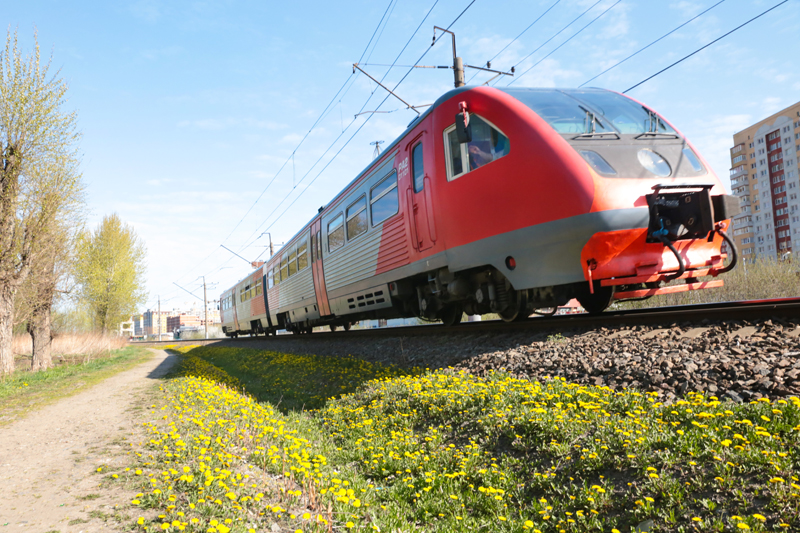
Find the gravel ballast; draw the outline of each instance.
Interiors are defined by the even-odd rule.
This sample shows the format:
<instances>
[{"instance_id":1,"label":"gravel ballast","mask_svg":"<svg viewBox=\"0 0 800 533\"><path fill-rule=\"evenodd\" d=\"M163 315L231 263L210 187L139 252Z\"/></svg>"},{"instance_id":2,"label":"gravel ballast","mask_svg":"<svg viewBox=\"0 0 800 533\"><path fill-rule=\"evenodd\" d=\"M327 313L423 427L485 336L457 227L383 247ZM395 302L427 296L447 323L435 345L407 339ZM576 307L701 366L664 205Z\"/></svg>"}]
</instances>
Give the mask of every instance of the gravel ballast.
<instances>
[{"instance_id":1,"label":"gravel ballast","mask_svg":"<svg viewBox=\"0 0 800 533\"><path fill-rule=\"evenodd\" d=\"M656 326L639 325L587 330L470 334L466 327L463 334L419 337L404 336L401 329L392 337L328 335L323 338L283 336L265 338L221 341L224 345L327 356L352 355L369 361L434 369L452 366L480 376L492 371L505 371L517 377L535 380L558 376L571 382L609 387L615 390L631 388L658 393L666 402L690 392L701 392L737 402L768 396L800 395L800 324L795 320L773 318L759 321L731 321L671 324Z\"/></svg>"}]
</instances>

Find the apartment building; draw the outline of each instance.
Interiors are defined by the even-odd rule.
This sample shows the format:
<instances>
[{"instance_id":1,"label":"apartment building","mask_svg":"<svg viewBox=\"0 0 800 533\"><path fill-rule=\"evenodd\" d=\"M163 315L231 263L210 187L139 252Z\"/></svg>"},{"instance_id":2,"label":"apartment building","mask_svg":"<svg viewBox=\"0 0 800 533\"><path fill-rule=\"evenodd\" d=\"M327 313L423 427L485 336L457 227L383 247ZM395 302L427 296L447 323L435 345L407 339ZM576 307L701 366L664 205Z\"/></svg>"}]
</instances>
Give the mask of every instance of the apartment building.
<instances>
[{"instance_id":1,"label":"apartment building","mask_svg":"<svg viewBox=\"0 0 800 533\"><path fill-rule=\"evenodd\" d=\"M167 318L174 313L167 311L162 311L159 316L159 311L147 310L142 315L142 333L146 336L151 336L158 335L160 332L162 335L169 332L167 325Z\"/></svg>"},{"instance_id":2,"label":"apartment building","mask_svg":"<svg viewBox=\"0 0 800 533\"><path fill-rule=\"evenodd\" d=\"M799 102L733 135L734 146L730 149L731 161L730 177L733 194L739 197L742 212L734 218L732 231L734 240L743 258L752 259L757 256L762 257L780 258L789 257L793 250L800 250L800 182L798 162L800 151L800 102Z\"/></svg>"}]
</instances>

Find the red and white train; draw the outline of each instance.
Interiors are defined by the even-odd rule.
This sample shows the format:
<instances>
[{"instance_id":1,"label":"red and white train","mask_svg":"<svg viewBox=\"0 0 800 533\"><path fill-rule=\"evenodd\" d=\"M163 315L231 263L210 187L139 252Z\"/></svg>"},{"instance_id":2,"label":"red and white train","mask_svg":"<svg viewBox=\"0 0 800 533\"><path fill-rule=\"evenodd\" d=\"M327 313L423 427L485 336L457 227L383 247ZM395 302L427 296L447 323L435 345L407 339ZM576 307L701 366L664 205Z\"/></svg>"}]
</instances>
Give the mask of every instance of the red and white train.
<instances>
[{"instance_id":1,"label":"red and white train","mask_svg":"<svg viewBox=\"0 0 800 533\"><path fill-rule=\"evenodd\" d=\"M735 264L735 247L724 231L739 208L736 198L725 194L719 179L683 135L653 110L619 93L597 89L499 89L484 86L455 88L442 96L265 264L221 295L222 330L229 336L287 330L304 333L319 325L344 326L363 319L419 316L454 324L466 314L497 313L507 321L527 317L537 309L553 308L575 298L590 312L602 312L612 301L722 285L715 277ZM734 255L726 267L723 242Z\"/></svg>"}]
</instances>

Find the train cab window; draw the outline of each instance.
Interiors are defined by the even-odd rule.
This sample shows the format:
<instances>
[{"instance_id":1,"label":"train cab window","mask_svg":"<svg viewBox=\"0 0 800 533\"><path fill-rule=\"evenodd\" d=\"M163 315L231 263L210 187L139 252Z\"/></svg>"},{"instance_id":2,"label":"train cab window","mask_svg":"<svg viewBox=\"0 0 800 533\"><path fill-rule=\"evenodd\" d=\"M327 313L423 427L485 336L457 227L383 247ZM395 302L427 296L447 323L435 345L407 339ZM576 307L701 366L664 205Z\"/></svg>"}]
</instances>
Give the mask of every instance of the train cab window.
<instances>
[{"instance_id":1,"label":"train cab window","mask_svg":"<svg viewBox=\"0 0 800 533\"><path fill-rule=\"evenodd\" d=\"M328 245L329 253L331 253L344 245L344 235L343 216L341 213L328 224Z\"/></svg>"},{"instance_id":2,"label":"train cab window","mask_svg":"<svg viewBox=\"0 0 800 533\"><path fill-rule=\"evenodd\" d=\"M280 272L281 276L281 281L284 281L288 279L289 275L288 264L288 260L286 256L284 256L281 261L281 268Z\"/></svg>"},{"instance_id":3,"label":"train cab window","mask_svg":"<svg viewBox=\"0 0 800 533\"><path fill-rule=\"evenodd\" d=\"M288 275L291 276L297 273L296 251L292 250L289 254L288 259Z\"/></svg>"},{"instance_id":4,"label":"train cab window","mask_svg":"<svg viewBox=\"0 0 800 533\"><path fill-rule=\"evenodd\" d=\"M370 207L372 223L373 227L381 223L397 213L399 209L399 202L397 186L397 172L394 171L371 189L370 194Z\"/></svg>"},{"instance_id":5,"label":"train cab window","mask_svg":"<svg viewBox=\"0 0 800 533\"><path fill-rule=\"evenodd\" d=\"M414 180L414 188L415 192L420 192L424 186L424 172L423 149L422 143L419 143L414 146L412 154L412 165Z\"/></svg>"},{"instance_id":6,"label":"train cab window","mask_svg":"<svg viewBox=\"0 0 800 533\"><path fill-rule=\"evenodd\" d=\"M346 226L347 230L347 237L348 241L352 240L366 232L368 228L366 205L366 197L364 195L346 209L347 222Z\"/></svg>"},{"instance_id":7,"label":"train cab window","mask_svg":"<svg viewBox=\"0 0 800 533\"><path fill-rule=\"evenodd\" d=\"M272 269L268 272L268 289L270 289L274 287L274 273Z\"/></svg>"},{"instance_id":8,"label":"train cab window","mask_svg":"<svg viewBox=\"0 0 800 533\"><path fill-rule=\"evenodd\" d=\"M313 263L317 260L316 253L316 242L317 238L316 234L312 234L311 237L311 244L310 248L311 254L311 262Z\"/></svg>"},{"instance_id":9,"label":"train cab window","mask_svg":"<svg viewBox=\"0 0 800 533\"><path fill-rule=\"evenodd\" d=\"M470 122L472 133L472 141L468 143L458 143L455 125L445 130L445 144L448 176L448 180L452 180L470 171L486 165L508 154L510 147L508 137L487 121L476 115L470 115Z\"/></svg>"},{"instance_id":10,"label":"train cab window","mask_svg":"<svg viewBox=\"0 0 800 533\"><path fill-rule=\"evenodd\" d=\"M277 262L273 268L273 275L274 283L275 285L279 285L281 281L280 266Z\"/></svg>"},{"instance_id":11,"label":"train cab window","mask_svg":"<svg viewBox=\"0 0 800 533\"><path fill-rule=\"evenodd\" d=\"M255 294L253 295L257 296L263 294L262 279L258 279L256 282L255 287Z\"/></svg>"},{"instance_id":12,"label":"train cab window","mask_svg":"<svg viewBox=\"0 0 800 533\"><path fill-rule=\"evenodd\" d=\"M308 265L308 244L306 240L300 245L298 246L297 255L297 264L298 272L304 270Z\"/></svg>"},{"instance_id":13,"label":"train cab window","mask_svg":"<svg viewBox=\"0 0 800 533\"><path fill-rule=\"evenodd\" d=\"M319 260L323 259L322 258L322 253L321 234L321 230L318 230L316 234L316 247L317 245L316 254L316 258Z\"/></svg>"}]
</instances>

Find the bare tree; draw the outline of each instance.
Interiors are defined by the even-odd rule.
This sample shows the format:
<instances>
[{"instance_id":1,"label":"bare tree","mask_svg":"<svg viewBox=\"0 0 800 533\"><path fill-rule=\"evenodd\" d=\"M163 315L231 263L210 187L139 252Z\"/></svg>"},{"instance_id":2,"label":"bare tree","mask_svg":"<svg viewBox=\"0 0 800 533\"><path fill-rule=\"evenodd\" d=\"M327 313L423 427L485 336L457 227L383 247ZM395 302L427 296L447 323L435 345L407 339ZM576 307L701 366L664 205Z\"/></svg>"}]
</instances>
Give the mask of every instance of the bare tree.
<instances>
[{"instance_id":1,"label":"bare tree","mask_svg":"<svg viewBox=\"0 0 800 533\"><path fill-rule=\"evenodd\" d=\"M64 192L80 187L80 175L74 171L65 172L55 171L61 166L75 170L77 166L77 148L76 113L63 111L67 86L57 73L50 75L50 61L42 65L38 43L31 54L24 57L19 49L17 33L9 31L5 48L0 55L0 213L0 375L13 373L12 333L15 295L27 278L36 256L47 247L38 245L46 236L63 204Z\"/></svg>"}]
</instances>

